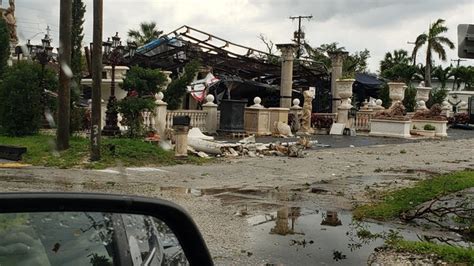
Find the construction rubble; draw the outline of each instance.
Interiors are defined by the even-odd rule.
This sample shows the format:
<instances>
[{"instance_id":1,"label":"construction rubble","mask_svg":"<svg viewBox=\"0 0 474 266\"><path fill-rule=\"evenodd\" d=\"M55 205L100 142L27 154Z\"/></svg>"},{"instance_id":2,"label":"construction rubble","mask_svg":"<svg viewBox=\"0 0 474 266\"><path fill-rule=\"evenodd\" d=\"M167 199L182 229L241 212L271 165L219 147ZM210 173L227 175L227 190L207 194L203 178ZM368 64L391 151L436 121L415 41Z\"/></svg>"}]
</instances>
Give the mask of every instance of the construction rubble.
<instances>
[{"instance_id":1,"label":"construction rubble","mask_svg":"<svg viewBox=\"0 0 474 266\"><path fill-rule=\"evenodd\" d=\"M265 144L263 143L257 143L255 137L251 136L234 143L223 141L219 141L210 136L205 135L197 128L192 128L188 134L188 151L200 157L208 158L212 156L217 157L236 157L245 156L252 157L277 156L283 156L299 158L305 157L304 150L311 148L313 146L319 143L316 141L311 141L304 137L300 138L294 142L278 142Z\"/></svg>"}]
</instances>

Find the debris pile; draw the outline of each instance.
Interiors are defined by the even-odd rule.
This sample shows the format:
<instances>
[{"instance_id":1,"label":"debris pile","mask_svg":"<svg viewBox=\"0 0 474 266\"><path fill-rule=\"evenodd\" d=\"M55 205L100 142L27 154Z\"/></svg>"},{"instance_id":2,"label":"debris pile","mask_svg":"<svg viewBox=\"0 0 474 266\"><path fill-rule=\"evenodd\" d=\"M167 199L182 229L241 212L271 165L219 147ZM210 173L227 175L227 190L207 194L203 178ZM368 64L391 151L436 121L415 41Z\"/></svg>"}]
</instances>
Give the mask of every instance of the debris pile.
<instances>
[{"instance_id":1,"label":"debris pile","mask_svg":"<svg viewBox=\"0 0 474 266\"><path fill-rule=\"evenodd\" d=\"M252 157L277 156L284 156L300 158L304 157L304 150L311 148L311 147L319 142L316 141L312 141L304 137L294 142L280 142L264 144L265 143L257 143L254 136L247 137L235 143L231 143L223 141L217 141L212 137L204 135L197 127L190 130L188 137L188 150L198 156L207 158L211 156L220 157L236 157L245 156Z\"/></svg>"}]
</instances>

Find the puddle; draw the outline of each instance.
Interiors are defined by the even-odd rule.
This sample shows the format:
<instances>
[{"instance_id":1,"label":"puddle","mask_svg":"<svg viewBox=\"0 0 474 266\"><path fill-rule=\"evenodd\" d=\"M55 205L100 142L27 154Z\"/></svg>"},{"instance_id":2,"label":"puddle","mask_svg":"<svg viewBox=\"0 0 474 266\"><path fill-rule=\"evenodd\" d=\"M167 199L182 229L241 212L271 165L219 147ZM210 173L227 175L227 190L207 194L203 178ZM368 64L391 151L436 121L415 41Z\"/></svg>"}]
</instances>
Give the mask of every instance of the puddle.
<instances>
[{"instance_id":1,"label":"puddle","mask_svg":"<svg viewBox=\"0 0 474 266\"><path fill-rule=\"evenodd\" d=\"M243 204L248 205L273 206L281 206L281 203L298 201L303 198L303 193L299 191L277 190L273 188L262 188L248 189L240 187L228 188L215 188L199 189L180 187L161 187L159 191L163 191L180 194L190 194L197 197L208 195L220 199L224 205L227 204Z\"/></svg>"},{"instance_id":2,"label":"puddle","mask_svg":"<svg viewBox=\"0 0 474 266\"><path fill-rule=\"evenodd\" d=\"M350 212L323 211L304 209L297 207L283 207L274 212L248 218L248 222L252 227L250 234L252 244L249 249L256 257L264 259L264 263L290 265L332 265L336 264L343 265L366 265L369 255L374 252L374 249L383 245L384 240L380 238L363 238L359 237L364 231L366 235L386 234L392 230L398 231L406 240L419 240L423 233L387 224L353 222Z\"/></svg>"}]
</instances>

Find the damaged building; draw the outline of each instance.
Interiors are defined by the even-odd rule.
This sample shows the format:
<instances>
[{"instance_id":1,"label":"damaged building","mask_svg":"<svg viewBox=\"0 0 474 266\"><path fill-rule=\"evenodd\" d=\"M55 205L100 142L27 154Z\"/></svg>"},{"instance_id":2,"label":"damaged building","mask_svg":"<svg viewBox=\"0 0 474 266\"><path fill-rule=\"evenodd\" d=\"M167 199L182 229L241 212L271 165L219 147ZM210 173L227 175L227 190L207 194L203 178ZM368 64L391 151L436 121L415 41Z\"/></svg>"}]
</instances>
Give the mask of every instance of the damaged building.
<instances>
[{"instance_id":1,"label":"damaged building","mask_svg":"<svg viewBox=\"0 0 474 266\"><path fill-rule=\"evenodd\" d=\"M172 72L172 78L176 77L183 69L186 64L192 60L198 59L203 66L201 72L197 78L205 80L209 73L213 73L211 78L215 77L215 82L210 82L208 86L197 86L188 88L188 93L184 102L183 109L197 109L204 93L214 95L217 105L224 99L246 100L251 104L254 98L258 96L262 99L262 104L267 107L278 107L280 103L280 90L282 66L280 57L229 41L189 26L183 26L139 48L134 57L130 59L130 65L138 65L142 67L157 68ZM295 59L293 64L292 93L291 98L298 98L303 99L302 92L310 88L315 88L315 99L313 105L313 112L331 112L331 76L327 68L321 63L312 61Z\"/></svg>"}]
</instances>

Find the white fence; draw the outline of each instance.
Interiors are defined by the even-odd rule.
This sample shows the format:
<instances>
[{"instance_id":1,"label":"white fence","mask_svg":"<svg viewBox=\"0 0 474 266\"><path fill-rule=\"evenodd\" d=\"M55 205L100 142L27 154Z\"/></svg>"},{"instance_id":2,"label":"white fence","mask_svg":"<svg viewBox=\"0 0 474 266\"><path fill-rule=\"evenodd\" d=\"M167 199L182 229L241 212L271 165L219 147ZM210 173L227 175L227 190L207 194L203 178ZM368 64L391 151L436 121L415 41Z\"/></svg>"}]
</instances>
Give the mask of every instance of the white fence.
<instances>
[{"instance_id":1,"label":"white fence","mask_svg":"<svg viewBox=\"0 0 474 266\"><path fill-rule=\"evenodd\" d=\"M167 111L166 118L166 128L172 128L173 124L173 118L177 116L189 116L191 120L190 122L190 126L199 128L202 132L206 132L206 128L207 112L200 110L177 110L173 111Z\"/></svg>"}]
</instances>

